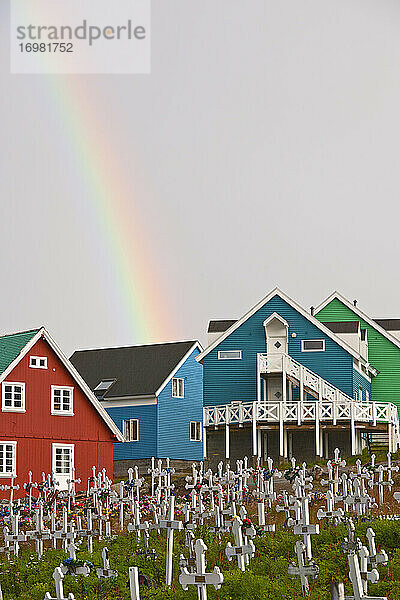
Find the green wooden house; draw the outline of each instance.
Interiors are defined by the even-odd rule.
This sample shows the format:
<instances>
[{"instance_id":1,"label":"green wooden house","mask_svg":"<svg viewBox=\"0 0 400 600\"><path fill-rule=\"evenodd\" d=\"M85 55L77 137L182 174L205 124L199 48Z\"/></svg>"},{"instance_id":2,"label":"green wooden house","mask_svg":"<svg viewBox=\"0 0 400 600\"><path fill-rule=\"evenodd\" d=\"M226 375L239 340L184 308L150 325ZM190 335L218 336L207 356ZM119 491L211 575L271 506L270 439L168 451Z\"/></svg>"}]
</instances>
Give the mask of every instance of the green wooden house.
<instances>
[{"instance_id":1,"label":"green wooden house","mask_svg":"<svg viewBox=\"0 0 400 600\"><path fill-rule=\"evenodd\" d=\"M337 292L334 292L315 309L315 315L318 320L326 325L338 329L338 323L359 322L360 340L363 336L368 350L368 361L378 372L371 382L371 401L385 401L394 403L400 413L400 319L375 319L371 318L358 308L356 301L352 302ZM352 343L358 343L354 336Z\"/></svg>"}]
</instances>

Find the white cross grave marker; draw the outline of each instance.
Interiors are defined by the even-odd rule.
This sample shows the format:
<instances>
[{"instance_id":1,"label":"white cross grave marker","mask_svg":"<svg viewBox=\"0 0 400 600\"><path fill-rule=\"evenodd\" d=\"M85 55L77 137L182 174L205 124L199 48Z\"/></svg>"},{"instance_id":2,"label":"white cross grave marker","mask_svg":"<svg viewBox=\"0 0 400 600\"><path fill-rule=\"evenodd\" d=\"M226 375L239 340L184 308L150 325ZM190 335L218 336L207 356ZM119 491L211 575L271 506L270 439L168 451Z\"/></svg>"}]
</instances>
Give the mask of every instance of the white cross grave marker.
<instances>
[{"instance_id":1,"label":"white cross grave marker","mask_svg":"<svg viewBox=\"0 0 400 600\"><path fill-rule=\"evenodd\" d=\"M64 576L60 568L58 566L53 573L53 578L55 582L56 592L56 597L52 597L48 591L45 595L44 600L76 600L73 594L69 592L68 597L64 597L63 584L63 580Z\"/></svg>"},{"instance_id":2,"label":"white cross grave marker","mask_svg":"<svg viewBox=\"0 0 400 600\"><path fill-rule=\"evenodd\" d=\"M319 567L312 558L307 562L307 558L306 547L304 543L298 540L295 545L295 550L297 558L297 564L294 562L290 563L288 569L288 575L292 578L300 577L300 581L303 595L307 595L309 591L309 586L308 577L316 578L319 572Z\"/></svg>"},{"instance_id":3,"label":"white cross grave marker","mask_svg":"<svg viewBox=\"0 0 400 600\"><path fill-rule=\"evenodd\" d=\"M181 573L179 577L179 582L184 590L187 590L189 585L196 585L198 590L198 596L199 600L207 600L207 585L213 585L216 590L220 589L223 582L223 575L220 571L219 567L215 566L213 573L206 573L206 563L205 554L207 550L207 547L202 539L197 539L194 548L196 559L196 572L190 574L186 567L181 567Z\"/></svg>"},{"instance_id":4,"label":"white cross grave marker","mask_svg":"<svg viewBox=\"0 0 400 600\"><path fill-rule=\"evenodd\" d=\"M238 567L241 571L245 571L245 565L248 557L252 559L255 553L255 546L251 539L247 544L243 539L242 520L238 517L234 517L232 525L232 532L234 536L235 546L232 546L230 542L227 543L225 554L230 562L236 555L238 563Z\"/></svg>"}]
</instances>

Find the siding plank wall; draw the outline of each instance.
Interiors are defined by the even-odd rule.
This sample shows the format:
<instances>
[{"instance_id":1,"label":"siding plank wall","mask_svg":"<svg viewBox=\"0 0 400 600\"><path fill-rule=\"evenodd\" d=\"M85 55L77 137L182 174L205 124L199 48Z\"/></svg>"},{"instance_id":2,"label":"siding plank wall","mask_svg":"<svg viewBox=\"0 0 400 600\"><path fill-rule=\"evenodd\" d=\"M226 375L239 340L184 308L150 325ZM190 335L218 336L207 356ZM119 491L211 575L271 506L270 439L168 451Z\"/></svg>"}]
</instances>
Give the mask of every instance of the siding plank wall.
<instances>
[{"instance_id":1,"label":"siding plank wall","mask_svg":"<svg viewBox=\"0 0 400 600\"><path fill-rule=\"evenodd\" d=\"M114 460L148 458L153 456L157 456L157 405L137 405L135 406L108 408L106 410L121 431L123 430L122 425L122 421L128 419L139 419L139 442L134 442L118 443L114 444Z\"/></svg>"},{"instance_id":2,"label":"siding plank wall","mask_svg":"<svg viewBox=\"0 0 400 600\"><path fill-rule=\"evenodd\" d=\"M341 302L335 298L315 316L322 322L341 321L359 321L362 328L367 328L369 361L380 373L372 379L371 390L371 400L393 402L397 407L400 412L400 349Z\"/></svg>"},{"instance_id":3,"label":"siding plank wall","mask_svg":"<svg viewBox=\"0 0 400 600\"><path fill-rule=\"evenodd\" d=\"M201 460L203 456L203 442L190 442L190 421L202 421L203 395L203 367L194 358L199 354L199 350L195 349L175 375L176 378L185 378L185 398L172 398L172 379L158 397L158 412L157 416L158 430L158 457L168 457L172 459L193 460Z\"/></svg>"},{"instance_id":4,"label":"siding plank wall","mask_svg":"<svg viewBox=\"0 0 400 600\"><path fill-rule=\"evenodd\" d=\"M353 360L351 355L281 298L277 294L263 306L203 359L204 371L204 405L226 404L236 400L246 402L256 400L257 353L266 353L266 338L263 322L275 311L289 323L288 338L289 355L349 395L353 397ZM325 339L325 352L301 352L301 339ZM242 350L242 360L218 360L218 353L222 350ZM295 333L296 337L291 336Z\"/></svg>"}]
</instances>

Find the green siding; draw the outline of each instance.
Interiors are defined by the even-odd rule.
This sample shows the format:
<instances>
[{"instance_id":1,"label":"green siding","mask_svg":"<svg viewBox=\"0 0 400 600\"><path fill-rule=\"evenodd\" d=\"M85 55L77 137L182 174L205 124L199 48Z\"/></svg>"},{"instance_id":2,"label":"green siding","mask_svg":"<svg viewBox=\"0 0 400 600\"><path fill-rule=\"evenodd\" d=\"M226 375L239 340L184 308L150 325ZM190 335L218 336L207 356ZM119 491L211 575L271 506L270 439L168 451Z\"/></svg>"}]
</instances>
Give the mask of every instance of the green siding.
<instances>
[{"instance_id":1,"label":"green siding","mask_svg":"<svg viewBox=\"0 0 400 600\"><path fill-rule=\"evenodd\" d=\"M32 338L40 331L37 329L31 331L13 334L0 337L0 373L1 375L15 359L25 347Z\"/></svg>"},{"instance_id":2,"label":"green siding","mask_svg":"<svg viewBox=\"0 0 400 600\"><path fill-rule=\"evenodd\" d=\"M400 413L400 349L383 335L361 318L349 308L342 303L339 299L335 298L316 315L316 318L322 322L341 321L359 321L362 328L367 328L369 361L380 373L372 379L371 388L371 400L378 401L389 401L395 403Z\"/></svg>"}]
</instances>

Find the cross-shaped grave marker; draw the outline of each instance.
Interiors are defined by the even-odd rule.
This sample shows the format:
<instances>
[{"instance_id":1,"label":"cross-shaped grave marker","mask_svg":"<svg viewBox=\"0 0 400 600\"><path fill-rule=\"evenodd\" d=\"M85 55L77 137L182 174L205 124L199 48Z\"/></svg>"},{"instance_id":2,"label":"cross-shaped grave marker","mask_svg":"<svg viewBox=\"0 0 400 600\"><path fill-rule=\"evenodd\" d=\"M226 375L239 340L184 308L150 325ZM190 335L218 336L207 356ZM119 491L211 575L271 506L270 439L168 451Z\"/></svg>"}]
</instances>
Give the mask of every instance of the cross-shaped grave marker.
<instances>
[{"instance_id":1,"label":"cross-shaped grave marker","mask_svg":"<svg viewBox=\"0 0 400 600\"><path fill-rule=\"evenodd\" d=\"M58 566L53 573L53 578L55 582L56 596L52 597L49 592L46 592L44 600L75 600L75 596L70 592L66 598L64 595L63 584L63 580L64 576L60 568Z\"/></svg>"},{"instance_id":2,"label":"cross-shaped grave marker","mask_svg":"<svg viewBox=\"0 0 400 600\"><path fill-rule=\"evenodd\" d=\"M368 562L372 567L376 567L379 564L387 564L388 560L388 557L385 551L386 550L382 550L378 553L376 549L375 540L375 533L372 528L368 528L366 532L366 536L368 541L369 549L369 553Z\"/></svg>"},{"instance_id":3,"label":"cross-shaped grave marker","mask_svg":"<svg viewBox=\"0 0 400 600\"><path fill-rule=\"evenodd\" d=\"M331 519L335 519L336 523L341 521L344 517L344 513L343 509L339 507L335 511L334 506L334 498L331 490L328 490L325 495L327 503L326 511L321 507L317 512L317 517L319 520L325 518Z\"/></svg>"},{"instance_id":4,"label":"cross-shaped grave marker","mask_svg":"<svg viewBox=\"0 0 400 600\"><path fill-rule=\"evenodd\" d=\"M169 498L168 520L160 520L159 527L161 529L167 529L167 540L166 563L166 585L171 587L172 581L172 575L173 565L172 561L173 553L173 548L174 530L183 530L183 523L178 520L174 520L174 510L175 496L171 495Z\"/></svg>"},{"instance_id":5,"label":"cross-shaped grave marker","mask_svg":"<svg viewBox=\"0 0 400 600\"><path fill-rule=\"evenodd\" d=\"M98 578L114 578L118 576L118 572L110 569L110 565L108 549L107 547L103 547L102 554L103 568L97 568L96 570L96 574Z\"/></svg>"},{"instance_id":6,"label":"cross-shaped grave marker","mask_svg":"<svg viewBox=\"0 0 400 600\"><path fill-rule=\"evenodd\" d=\"M292 578L300 577L300 581L303 595L308 595L309 587L308 577L315 578L318 576L319 571L319 567L313 559L307 560L306 548L303 542L297 541L295 545L295 550L297 558L297 564L294 562L290 563L288 567L288 575Z\"/></svg>"},{"instance_id":7,"label":"cross-shaped grave marker","mask_svg":"<svg viewBox=\"0 0 400 600\"><path fill-rule=\"evenodd\" d=\"M241 571L245 571L245 567L248 557L252 559L255 553L255 546L251 539L246 544L243 537L243 521L238 517L234 517L232 525L232 531L234 538L235 546L228 542L225 550L225 554L230 562L235 557L237 557L238 567Z\"/></svg>"},{"instance_id":8,"label":"cross-shaped grave marker","mask_svg":"<svg viewBox=\"0 0 400 600\"><path fill-rule=\"evenodd\" d=\"M370 570L368 580L367 577L367 567L369 555L367 548L363 546L358 538L355 538L355 527L351 518L346 523L348 535L344 540L342 547L343 551L348 555L349 572L349 576L353 589L353 596L346 596L344 600L387 600L387 597L374 597L366 595L366 588L363 582L367 585L367 581L376 582L379 578L379 572L375 569ZM363 573L361 572L359 559L359 555L362 562Z\"/></svg>"},{"instance_id":9,"label":"cross-shaped grave marker","mask_svg":"<svg viewBox=\"0 0 400 600\"><path fill-rule=\"evenodd\" d=\"M206 572L206 561L205 554L207 550L207 547L202 539L197 539L194 547L196 566L196 571L192 573L189 573L188 569L184 567L181 568L181 573L179 577L179 582L184 590L187 590L189 585L196 585L198 590L198 596L199 600L207 600L207 585L213 585L216 590L220 589L223 582L223 575L220 571L219 567L215 566L213 572L209 573Z\"/></svg>"}]
</instances>

